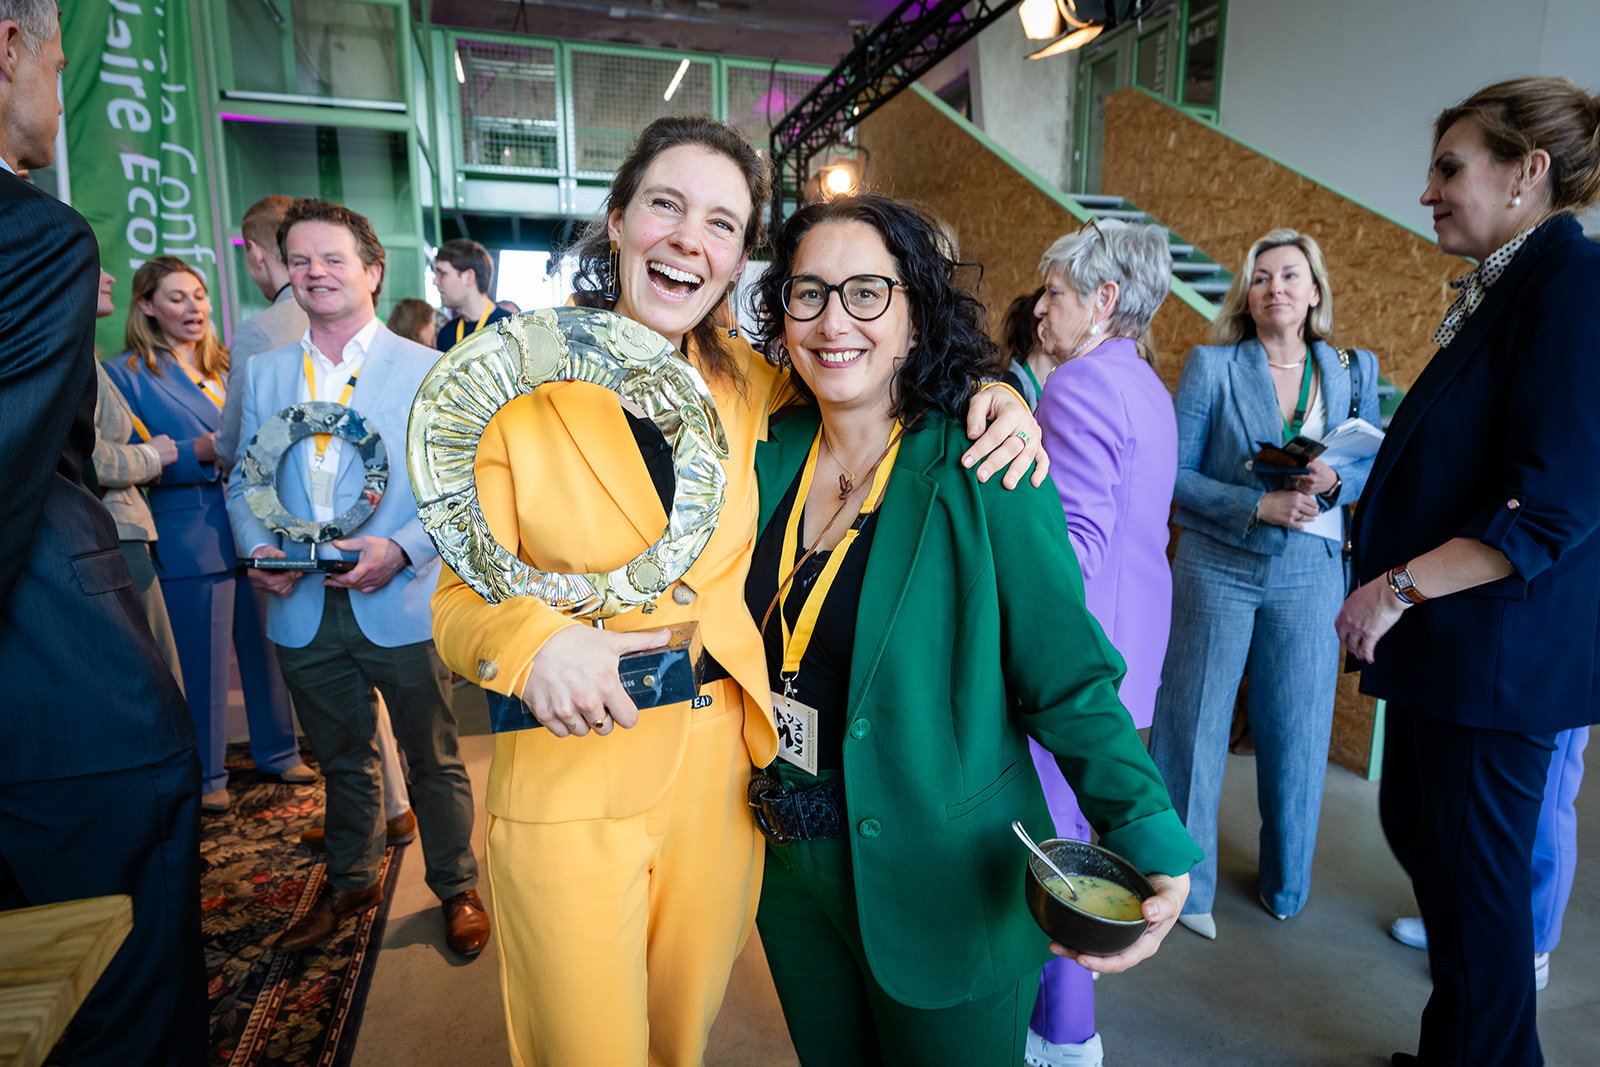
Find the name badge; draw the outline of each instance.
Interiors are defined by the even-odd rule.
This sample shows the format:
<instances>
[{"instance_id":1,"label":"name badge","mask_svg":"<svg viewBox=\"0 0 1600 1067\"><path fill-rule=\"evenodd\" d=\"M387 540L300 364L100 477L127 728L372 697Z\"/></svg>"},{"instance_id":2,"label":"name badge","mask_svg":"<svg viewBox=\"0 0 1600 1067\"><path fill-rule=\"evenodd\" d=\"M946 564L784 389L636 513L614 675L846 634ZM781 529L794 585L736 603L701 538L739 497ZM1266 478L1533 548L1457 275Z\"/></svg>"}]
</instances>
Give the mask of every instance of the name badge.
<instances>
[{"instance_id":1,"label":"name badge","mask_svg":"<svg viewBox=\"0 0 1600 1067\"><path fill-rule=\"evenodd\" d=\"M336 479L336 471L331 469L325 470L319 470L316 466L312 466L310 473L310 496L313 507L322 508L332 507L334 499L334 487Z\"/></svg>"},{"instance_id":2,"label":"name badge","mask_svg":"<svg viewBox=\"0 0 1600 1067\"><path fill-rule=\"evenodd\" d=\"M770 695L779 742L778 756L812 775L816 775L818 759L815 740L819 713L815 708L785 697L782 693L774 691Z\"/></svg>"}]
</instances>

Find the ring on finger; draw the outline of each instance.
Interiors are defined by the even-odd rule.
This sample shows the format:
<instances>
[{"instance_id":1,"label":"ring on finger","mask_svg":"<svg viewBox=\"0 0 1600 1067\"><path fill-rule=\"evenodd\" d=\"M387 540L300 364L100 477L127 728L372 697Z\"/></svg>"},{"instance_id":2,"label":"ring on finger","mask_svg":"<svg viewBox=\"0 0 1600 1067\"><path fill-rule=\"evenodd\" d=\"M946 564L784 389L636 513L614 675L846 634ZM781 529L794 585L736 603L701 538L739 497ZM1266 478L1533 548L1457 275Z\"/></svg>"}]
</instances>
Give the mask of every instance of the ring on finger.
<instances>
[{"instance_id":1,"label":"ring on finger","mask_svg":"<svg viewBox=\"0 0 1600 1067\"><path fill-rule=\"evenodd\" d=\"M1026 431L1020 429L1015 431L1013 435L1023 442L1025 444L1029 442L1030 438Z\"/></svg>"}]
</instances>

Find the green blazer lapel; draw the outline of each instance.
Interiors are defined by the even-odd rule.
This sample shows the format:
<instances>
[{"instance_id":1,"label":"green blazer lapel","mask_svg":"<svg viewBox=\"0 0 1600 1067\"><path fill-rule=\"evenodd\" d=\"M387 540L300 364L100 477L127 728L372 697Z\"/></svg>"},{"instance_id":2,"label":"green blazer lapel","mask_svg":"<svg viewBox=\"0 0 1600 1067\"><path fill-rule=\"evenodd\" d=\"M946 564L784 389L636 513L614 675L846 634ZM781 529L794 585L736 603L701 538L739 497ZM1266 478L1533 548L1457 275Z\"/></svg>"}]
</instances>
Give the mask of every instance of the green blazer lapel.
<instances>
[{"instance_id":1,"label":"green blazer lapel","mask_svg":"<svg viewBox=\"0 0 1600 1067\"><path fill-rule=\"evenodd\" d=\"M767 527L778 504L804 464L820 423L820 412L813 406L794 408L782 419L772 424L767 439L757 443L755 461L759 490L758 537Z\"/></svg>"},{"instance_id":2,"label":"green blazer lapel","mask_svg":"<svg viewBox=\"0 0 1600 1067\"><path fill-rule=\"evenodd\" d=\"M905 435L879 511L878 522L863 580L852 659L848 706L859 707L886 647L916 563L937 492L937 482L926 473L944 458L946 433L943 420L929 416L919 431Z\"/></svg>"}]
</instances>

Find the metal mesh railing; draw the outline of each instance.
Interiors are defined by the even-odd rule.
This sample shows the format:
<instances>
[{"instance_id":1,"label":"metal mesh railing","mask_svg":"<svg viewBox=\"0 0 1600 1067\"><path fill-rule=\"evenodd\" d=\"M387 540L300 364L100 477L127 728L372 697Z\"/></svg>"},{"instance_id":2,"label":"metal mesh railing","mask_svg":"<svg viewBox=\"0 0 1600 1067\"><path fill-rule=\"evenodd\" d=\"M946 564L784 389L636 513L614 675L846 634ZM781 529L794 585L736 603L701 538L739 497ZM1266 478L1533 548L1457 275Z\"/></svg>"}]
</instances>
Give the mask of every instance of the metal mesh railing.
<instances>
[{"instance_id":1,"label":"metal mesh railing","mask_svg":"<svg viewBox=\"0 0 1600 1067\"><path fill-rule=\"evenodd\" d=\"M713 63L691 59L669 100L665 98L683 60L666 53L662 58L574 48L570 51L573 128L573 172L587 176L608 177L619 167L638 132L657 118L669 115L709 115L714 113Z\"/></svg>"},{"instance_id":2,"label":"metal mesh railing","mask_svg":"<svg viewBox=\"0 0 1600 1067\"><path fill-rule=\"evenodd\" d=\"M803 99L822 79L822 75L782 71L770 66L743 66L729 63L726 68L727 90L727 121L736 127L754 145L770 153L770 135L773 124Z\"/></svg>"},{"instance_id":3,"label":"metal mesh railing","mask_svg":"<svg viewBox=\"0 0 1600 1067\"><path fill-rule=\"evenodd\" d=\"M555 48L549 47L512 45L463 39L458 41L455 57L461 107L462 159L464 166L561 172L561 128Z\"/></svg>"}]
</instances>

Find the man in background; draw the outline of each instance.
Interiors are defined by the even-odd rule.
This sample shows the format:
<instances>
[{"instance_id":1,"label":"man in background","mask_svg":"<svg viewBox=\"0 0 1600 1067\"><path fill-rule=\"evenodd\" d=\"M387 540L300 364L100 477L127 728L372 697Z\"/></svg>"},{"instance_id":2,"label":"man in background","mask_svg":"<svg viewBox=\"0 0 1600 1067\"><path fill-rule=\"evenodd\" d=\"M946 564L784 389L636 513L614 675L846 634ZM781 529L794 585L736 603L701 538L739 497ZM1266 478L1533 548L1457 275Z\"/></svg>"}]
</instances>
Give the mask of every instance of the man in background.
<instances>
[{"instance_id":1,"label":"man in background","mask_svg":"<svg viewBox=\"0 0 1600 1067\"><path fill-rule=\"evenodd\" d=\"M100 259L94 234L82 216L15 177L18 169L52 164L60 109L56 81L65 64L55 0L0 0L0 323L0 457L0 668L0 910L118 894L132 897L133 928L85 999L62 1043L63 1067L199 1067L207 1062L207 989L199 920L199 765L192 726L180 688L156 648L110 515L83 482L93 448L96 389L93 334Z\"/></svg>"},{"instance_id":2,"label":"man in background","mask_svg":"<svg viewBox=\"0 0 1600 1067\"><path fill-rule=\"evenodd\" d=\"M443 242L435 259L434 278L443 305L457 314L437 330L434 346L440 351L446 351L477 330L502 319L510 317L511 313L495 305L488 296L493 282L494 266L488 251L479 243L463 237Z\"/></svg>"},{"instance_id":3,"label":"man in background","mask_svg":"<svg viewBox=\"0 0 1600 1067\"><path fill-rule=\"evenodd\" d=\"M216 439L218 462L226 469L232 465L239 445L240 412L246 366L255 355L293 343L304 334L309 321L292 294L288 270L277 247L277 230L293 200L283 195L270 195L247 208L241 224L247 272L271 306L240 322L231 339L227 394Z\"/></svg>"}]
</instances>

